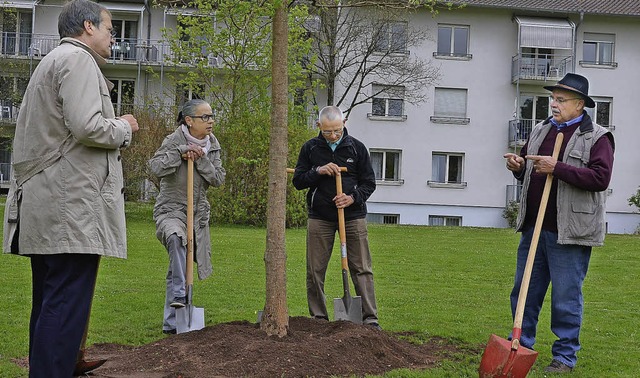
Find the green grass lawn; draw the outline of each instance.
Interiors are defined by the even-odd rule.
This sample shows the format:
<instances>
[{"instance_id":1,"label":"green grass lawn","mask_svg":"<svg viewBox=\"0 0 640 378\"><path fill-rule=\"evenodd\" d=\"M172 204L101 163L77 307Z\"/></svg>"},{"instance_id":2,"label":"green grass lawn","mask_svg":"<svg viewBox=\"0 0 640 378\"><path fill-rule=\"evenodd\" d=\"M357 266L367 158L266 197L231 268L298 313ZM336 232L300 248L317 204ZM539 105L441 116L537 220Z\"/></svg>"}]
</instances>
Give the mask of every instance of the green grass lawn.
<instances>
[{"instance_id":1,"label":"green grass lawn","mask_svg":"<svg viewBox=\"0 0 640 378\"><path fill-rule=\"evenodd\" d=\"M492 333L506 338L512 327L508 298L512 283L519 235L508 229L460 228L388 225L370 225L369 234L373 260L380 324L387 331L416 331L419 337L441 336L462 344L476 347L481 351ZM594 249L585 285L585 318L581 336L583 347L573 377L638 377L640 373L640 349L637 339L640 327L640 299L638 293L640 270L640 236L608 234L605 247ZM146 344L163 337L161 330L167 255L157 239L149 205L127 204L129 259L102 259L92 314L88 343ZM204 308L207 325L236 320L255 321L257 311L264 307L265 279L263 257L265 246L265 228L215 226L211 228L214 272L212 278L194 283L194 304ZM0 319L0 377L23 377L27 372L11 362L12 358L27 356L28 350L28 325L30 309L30 271L28 258L2 255L0 259L0 299L4 312ZM287 233L287 251L288 307L290 316L306 316L305 279L305 229L289 229ZM388 377L477 377L480 354L452 362L446 362L436 369L414 372L404 370L388 373ZM549 309L546 303L542 311L536 348L541 353L529 377L545 377L541 370L551 361L550 348L555 336L549 331ZM327 277L327 298L329 313L333 313L331 298L342 297L338 246L337 242Z\"/></svg>"}]
</instances>

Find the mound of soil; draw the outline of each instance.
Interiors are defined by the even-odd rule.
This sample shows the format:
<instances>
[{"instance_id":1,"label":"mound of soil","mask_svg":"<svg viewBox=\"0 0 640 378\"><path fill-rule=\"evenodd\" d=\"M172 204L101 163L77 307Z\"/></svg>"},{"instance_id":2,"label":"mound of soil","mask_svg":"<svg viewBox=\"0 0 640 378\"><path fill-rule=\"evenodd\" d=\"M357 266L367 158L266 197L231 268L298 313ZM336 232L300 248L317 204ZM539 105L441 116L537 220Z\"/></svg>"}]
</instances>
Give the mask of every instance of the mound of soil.
<instances>
[{"instance_id":1,"label":"mound of soil","mask_svg":"<svg viewBox=\"0 0 640 378\"><path fill-rule=\"evenodd\" d=\"M137 347L112 344L95 344L86 350L86 360L105 358L109 359L103 366L91 373L93 377L173 378L251 377L306 377L361 376L368 374L380 374L397 368L423 369L436 366L442 359L453 359L456 353L478 353L477 348L464 346L439 338L432 338L420 345L408 342L402 336L409 336L380 331L368 326L343 321L329 322L294 316L289 323L289 335L283 338L269 337L256 324L243 321L219 324L195 331L169 336L152 343Z\"/></svg>"}]
</instances>

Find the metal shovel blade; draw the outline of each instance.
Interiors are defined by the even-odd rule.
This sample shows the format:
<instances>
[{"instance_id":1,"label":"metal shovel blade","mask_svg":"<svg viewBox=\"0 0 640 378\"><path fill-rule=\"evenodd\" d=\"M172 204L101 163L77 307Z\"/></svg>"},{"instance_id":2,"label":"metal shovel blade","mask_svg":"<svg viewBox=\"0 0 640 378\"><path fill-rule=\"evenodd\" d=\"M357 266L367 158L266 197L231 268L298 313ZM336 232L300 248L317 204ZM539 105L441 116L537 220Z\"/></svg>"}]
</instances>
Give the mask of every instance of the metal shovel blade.
<instances>
[{"instance_id":1,"label":"metal shovel blade","mask_svg":"<svg viewBox=\"0 0 640 378\"><path fill-rule=\"evenodd\" d=\"M334 298L334 320L346 320L358 324L362 324L362 300L360 296L352 297L350 294L348 283L348 273L346 269L342 269L343 289L343 298Z\"/></svg>"},{"instance_id":2,"label":"metal shovel blade","mask_svg":"<svg viewBox=\"0 0 640 378\"><path fill-rule=\"evenodd\" d=\"M192 331L203 329L205 325L204 318L204 308L200 308L196 307L191 304L187 304L186 306L182 308L176 309L176 330L178 334L187 332Z\"/></svg>"},{"instance_id":3,"label":"metal shovel blade","mask_svg":"<svg viewBox=\"0 0 640 378\"><path fill-rule=\"evenodd\" d=\"M362 307L361 296L356 297L342 298L334 298L334 320L344 320L352 322L358 324L362 324Z\"/></svg>"},{"instance_id":4,"label":"metal shovel blade","mask_svg":"<svg viewBox=\"0 0 640 378\"><path fill-rule=\"evenodd\" d=\"M514 350L512 347L513 343L510 341L492 334L488 342L483 354L479 370L479 378L525 378L537 358L538 352L532 350L521 346Z\"/></svg>"}]
</instances>

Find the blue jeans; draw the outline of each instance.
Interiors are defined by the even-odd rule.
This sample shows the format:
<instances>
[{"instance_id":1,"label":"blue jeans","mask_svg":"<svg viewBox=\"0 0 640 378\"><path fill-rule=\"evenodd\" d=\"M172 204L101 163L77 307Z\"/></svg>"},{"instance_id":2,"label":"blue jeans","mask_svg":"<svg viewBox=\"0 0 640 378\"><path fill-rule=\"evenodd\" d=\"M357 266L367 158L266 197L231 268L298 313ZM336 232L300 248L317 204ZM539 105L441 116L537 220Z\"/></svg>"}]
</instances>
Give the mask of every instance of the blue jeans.
<instances>
[{"instance_id":1,"label":"blue jeans","mask_svg":"<svg viewBox=\"0 0 640 378\"><path fill-rule=\"evenodd\" d=\"M551 330L558 338L552 346L552 352L553 358L571 367L575 366L577 359L577 353L580 348L579 336L583 312L583 300L582 287L588 268L592 248L587 246L557 244L557 233L542 230L539 240L532 272L524 313L522 328L521 344L529 349L534 347L538 318L549 284L552 283L551 296ZM514 286L510 297L511 301L512 315L514 316L523 274L533 233L533 228L523 231L518 249L517 264Z\"/></svg>"}]
</instances>

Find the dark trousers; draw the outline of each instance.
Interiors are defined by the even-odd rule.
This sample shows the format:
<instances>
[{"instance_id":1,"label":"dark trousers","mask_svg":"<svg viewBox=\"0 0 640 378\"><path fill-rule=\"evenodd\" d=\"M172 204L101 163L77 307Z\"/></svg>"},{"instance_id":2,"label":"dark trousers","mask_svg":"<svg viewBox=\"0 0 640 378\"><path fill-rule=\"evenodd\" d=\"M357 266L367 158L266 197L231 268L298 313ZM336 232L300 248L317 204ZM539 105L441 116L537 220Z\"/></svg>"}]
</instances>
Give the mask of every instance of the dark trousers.
<instances>
[{"instance_id":1,"label":"dark trousers","mask_svg":"<svg viewBox=\"0 0 640 378\"><path fill-rule=\"evenodd\" d=\"M338 229L338 223L314 219L308 219L307 232L307 296L309 312L312 317L328 319L324 289L325 276ZM372 264L368 241L367 225L366 220L362 218L345 222L347 252L349 272L357 295L362 297L363 324L378 323L377 309L372 268Z\"/></svg>"},{"instance_id":2,"label":"dark trousers","mask_svg":"<svg viewBox=\"0 0 640 378\"><path fill-rule=\"evenodd\" d=\"M32 309L30 321L29 352L30 378L68 378L72 376L90 310L100 256L79 254L58 254L54 255L31 255L32 281Z\"/></svg>"}]
</instances>

